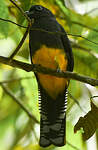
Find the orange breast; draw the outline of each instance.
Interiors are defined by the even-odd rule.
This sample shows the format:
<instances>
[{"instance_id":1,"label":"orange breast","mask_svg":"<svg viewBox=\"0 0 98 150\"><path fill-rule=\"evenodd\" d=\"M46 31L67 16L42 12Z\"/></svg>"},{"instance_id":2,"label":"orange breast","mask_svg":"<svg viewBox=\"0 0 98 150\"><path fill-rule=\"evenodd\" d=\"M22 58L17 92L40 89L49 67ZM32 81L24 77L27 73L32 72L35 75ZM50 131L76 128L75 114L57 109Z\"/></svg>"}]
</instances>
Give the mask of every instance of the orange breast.
<instances>
[{"instance_id":1,"label":"orange breast","mask_svg":"<svg viewBox=\"0 0 98 150\"><path fill-rule=\"evenodd\" d=\"M49 47L43 46L38 50L37 50L32 59L33 63L35 64L39 64L45 67L53 69L58 69L58 68L63 71L66 71L67 67L67 60L66 55L63 49L47 48ZM68 79L60 78L54 76L41 74L42 73L38 73L38 77L40 82L42 86L53 99L56 99L57 96L65 90L65 85L66 87L68 83Z\"/></svg>"}]
</instances>

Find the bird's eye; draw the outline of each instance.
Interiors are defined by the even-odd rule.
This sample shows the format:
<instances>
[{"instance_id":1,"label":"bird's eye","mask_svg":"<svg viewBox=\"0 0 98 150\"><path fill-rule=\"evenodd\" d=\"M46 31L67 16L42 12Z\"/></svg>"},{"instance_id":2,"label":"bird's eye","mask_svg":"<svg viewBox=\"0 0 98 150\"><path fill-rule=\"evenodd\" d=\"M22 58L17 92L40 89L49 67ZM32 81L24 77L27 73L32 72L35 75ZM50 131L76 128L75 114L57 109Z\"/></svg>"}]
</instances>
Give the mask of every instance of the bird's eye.
<instances>
[{"instance_id":1,"label":"bird's eye","mask_svg":"<svg viewBox=\"0 0 98 150\"><path fill-rule=\"evenodd\" d=\"M40 11L44 8L42 6L38 6L37 5L36 10Z\"/></svg>"}]
</instances>

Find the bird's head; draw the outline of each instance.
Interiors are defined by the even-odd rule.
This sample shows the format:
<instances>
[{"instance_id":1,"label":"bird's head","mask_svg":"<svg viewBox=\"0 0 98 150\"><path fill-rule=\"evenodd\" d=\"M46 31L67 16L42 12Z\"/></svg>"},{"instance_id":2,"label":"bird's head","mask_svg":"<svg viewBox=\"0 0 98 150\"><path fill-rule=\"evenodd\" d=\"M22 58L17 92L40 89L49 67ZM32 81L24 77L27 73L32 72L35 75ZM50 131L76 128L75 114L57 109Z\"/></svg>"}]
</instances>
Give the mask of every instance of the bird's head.
<instances>
[{"instance_id":1,"label":"bird's head","mask_svg":"<svg viewBox=\"0 0 98 150\"><path fill-rule=\"evenodd\" d=\"M54 17L54 16L50 10L40 5L32 5L30 9L28 10L30 11L26 11L26 13L30 19L44 17Z\"/></svg>"}]
</instances>

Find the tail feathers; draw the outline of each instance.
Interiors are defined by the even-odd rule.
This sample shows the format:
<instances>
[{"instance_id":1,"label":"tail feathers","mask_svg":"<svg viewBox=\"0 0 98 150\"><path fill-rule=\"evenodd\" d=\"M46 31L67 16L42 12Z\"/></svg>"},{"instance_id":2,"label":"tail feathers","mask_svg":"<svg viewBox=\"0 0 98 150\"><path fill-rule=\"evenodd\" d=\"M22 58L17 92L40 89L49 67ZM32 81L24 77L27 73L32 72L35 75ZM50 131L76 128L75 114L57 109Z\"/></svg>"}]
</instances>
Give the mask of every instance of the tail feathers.
<instances>
[{"instance_id":1,"label":"tail feathers","mask_svg":"<svg viewBox=\"0 0 98 150\"><path fill-rule=\"evenodd\" d=\"M64 119L57 120L59 121L53 124L49 123L45 120L41 119L40 134L40 146L45 147L46 147L52 144L56 146L64 146L66 141L65 138L65 116Z\"/></svg>"},{"instance_id":2,"label":"tail feathers","mask_svg":"<svg viewBox=\"0 0 98 150\"><path fill-rule=\"evenodd\" d=\"M41 118L40 121L40 146L45 147L46 147L52 144L56 146L61 146L65 145L65 134L66 118L66 111L67 103L66 90L58 96L55 100L51 98L45 90L40 86L39 91L39 106Z\"/></svg>"}]
</instances>

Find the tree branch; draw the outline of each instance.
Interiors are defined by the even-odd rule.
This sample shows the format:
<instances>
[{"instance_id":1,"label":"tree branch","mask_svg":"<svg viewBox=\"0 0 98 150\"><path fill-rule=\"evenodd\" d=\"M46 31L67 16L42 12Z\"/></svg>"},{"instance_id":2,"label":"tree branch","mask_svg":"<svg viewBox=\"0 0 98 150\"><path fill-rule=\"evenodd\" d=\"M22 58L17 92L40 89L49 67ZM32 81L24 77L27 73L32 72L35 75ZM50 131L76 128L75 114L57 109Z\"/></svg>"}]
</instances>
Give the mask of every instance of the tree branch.
<instances>
[{"instance_id":1,"label":"tree branch","mask_svg":"<svg viewBox=\"0 0 98 150\"><path fill-rule=\"evenodd\" d=\"M17 9L18 7L18 9L22 14L28 21L29 22L31 22L31 20L27 15L22 8L17 5L13 0L10 0L11 4L12 2L13 4Z\"/></svg>"},{"instance_id":2,"label":"tree branch","mask_svg":"<svg viewBox=\"0 0 98 150\"><path fill-rule=\"evenodd\" d=\"M1 85L2 87L5 92L11 97L12 97L13 100L24 110L31 119L33 119L33 121L36 121L34 122L39 123L39 121L31 114L32 113L28 111L28 110L20 100L14 96L14 95L7 87L2 84Z\"/></svg>"},{"instance_id":3,"label":"tree branch","mask_svg":"<svg viewBox=\"0 0 98 150\"><path fill-rule=\"evenodd\" d=\"M17 53L23 44L27 36L30 29L30 25L28 23L28 26L23 36L23 37L18 45L14 51L9 58L10 61Z\"/></svg>"},{"instance_id":4,"label":"tree branch","mask_svg":"<svg viewBox=\"0 0 98 150\"><path fill-rule=\"evenodd\" d=\"M28 72L33 71L33 72L37 72L50 75L59 77L60 78L67 78L75 80L89 84L93 86L98 86L98 80L96 79L91 78L87 76L83 76L73 72L69 72L69 71L64 72L60 71L62 72L56 72L58 71L49 68L43 67L39 65L35 64L30 64L15 60L9 61L9 58L8 58L1 56L0 57L0 63L1 63L14 67L22 69Z\"/></svg>"}]
</instances>

